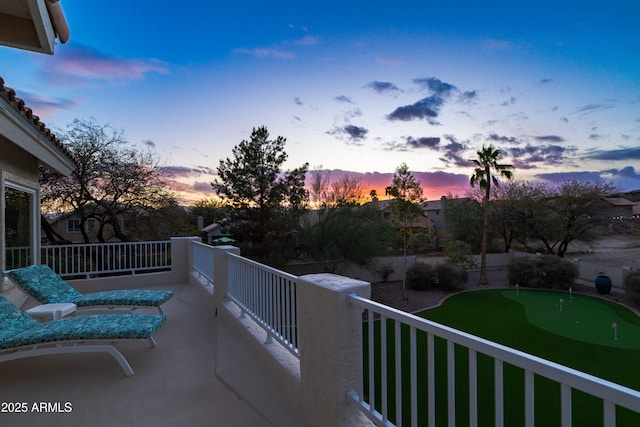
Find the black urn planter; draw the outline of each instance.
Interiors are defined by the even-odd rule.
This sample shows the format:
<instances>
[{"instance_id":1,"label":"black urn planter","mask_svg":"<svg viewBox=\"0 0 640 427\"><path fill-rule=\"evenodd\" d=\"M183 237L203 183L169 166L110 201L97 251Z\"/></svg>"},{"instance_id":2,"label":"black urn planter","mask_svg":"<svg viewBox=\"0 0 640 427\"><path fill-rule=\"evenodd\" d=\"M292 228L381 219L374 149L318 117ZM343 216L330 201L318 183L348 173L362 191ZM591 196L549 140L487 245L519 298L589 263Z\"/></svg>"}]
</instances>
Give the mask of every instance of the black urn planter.
<instances>
[{"instance_id":1,"label":"black urn planter","mask_svg":"<svg viewBox=\"0 0 640 427\"><path fill-rule=\"evenodd\" d=\"M611 290L612 286L612 282L610 277L605 275L599 275L596 277L595 284L596 288L599 294L609 294Z\"/></svg>"}]
</instances>

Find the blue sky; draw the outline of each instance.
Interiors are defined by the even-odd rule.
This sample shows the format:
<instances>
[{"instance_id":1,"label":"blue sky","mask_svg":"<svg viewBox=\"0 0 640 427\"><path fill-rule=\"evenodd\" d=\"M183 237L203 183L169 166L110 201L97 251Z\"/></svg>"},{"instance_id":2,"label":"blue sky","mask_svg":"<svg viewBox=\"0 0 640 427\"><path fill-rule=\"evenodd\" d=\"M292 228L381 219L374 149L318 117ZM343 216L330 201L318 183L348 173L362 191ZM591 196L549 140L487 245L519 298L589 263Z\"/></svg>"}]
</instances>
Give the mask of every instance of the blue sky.
<instances>
[{"instance_id":1,"label":"blue sky","mask_svg":"<svg viewBox=\"0 0 640 427\"><path fill-rule=\"evenodd\" d=\"M51 129L65 129L75 118L90 119L122 129L129 143L156 151L179 190L192 199L211 195L210 184L220 159L230 157L233 146L248 138L253 127L266 125L272 136L287 137L288 169L305 163L331 170L333 178L347 172L358 174L367 187L383 188L390 183L393 170L404 161L417 176L430 200L448 192L464 195L472 168L468 161L483 144L493 144L505 153L504 161L516 165L516 178L530 180L607 179L623 190L640 189L640 5L634 0L545 2L467 1L435 2L430 1L276 2L237 1L226 5L192 0L141 2L113 0L98 6L78 0L60 1L71 30L71 40L50 56L0 47L0 75Z\"/></svg>"}]
</instances>

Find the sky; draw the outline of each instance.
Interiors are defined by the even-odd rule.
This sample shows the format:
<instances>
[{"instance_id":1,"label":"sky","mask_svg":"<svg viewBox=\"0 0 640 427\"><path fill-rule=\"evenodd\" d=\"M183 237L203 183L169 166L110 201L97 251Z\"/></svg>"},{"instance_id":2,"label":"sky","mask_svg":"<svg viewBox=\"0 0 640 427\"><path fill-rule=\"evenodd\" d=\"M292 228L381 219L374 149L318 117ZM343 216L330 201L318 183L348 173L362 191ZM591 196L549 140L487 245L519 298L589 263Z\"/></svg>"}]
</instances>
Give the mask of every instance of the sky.
<instances>
[{"instance_id":1,"label":"sky","mask_svg":"<svg viewBox=\"0 0 640 427\"><path fill-rule=\"evenodd\" d=\"M477 151L490 144L503 152L502 162L515 166L515 179L556 183L571 179L605 180L621 191L640 190L640 4L636 0L584 1L376 1L238 1L226 3L183 0L179 2L114 0L97 5L81 0L60 0L71 31L70 41L57 47L53 56L0 47L0 76L53 131L66 129L75 119L90 120L122 130L129 144L156 152L175 189L188 201L213 196L210 184L221 159L232 157L232 147L249 138L254 127L266 126L272 137L286 137L287 170L309 163L310 169L328 169L334 179L348 174L360 177L365 187L384 191L397 167L405 162L421 183L428 200L467 193Z\"/></svg>"}]
</instances>

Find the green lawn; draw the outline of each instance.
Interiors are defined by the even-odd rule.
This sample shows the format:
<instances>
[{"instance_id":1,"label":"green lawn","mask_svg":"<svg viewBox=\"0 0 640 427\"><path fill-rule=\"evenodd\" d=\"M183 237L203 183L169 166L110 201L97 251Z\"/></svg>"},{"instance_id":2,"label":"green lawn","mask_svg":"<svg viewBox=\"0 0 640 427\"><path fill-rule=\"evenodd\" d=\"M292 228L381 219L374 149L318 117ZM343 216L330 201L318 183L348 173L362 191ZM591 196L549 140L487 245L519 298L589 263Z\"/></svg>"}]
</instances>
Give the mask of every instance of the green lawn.
<instances>
[{"instance_id":1,"label":"green lawn","mask_svg":"<svg viewBox=\"0 0 640 427\"><path fill-rule=\"evenodd\" d=\"M591 297L577 296L570 300L568 293L523 290L485 290L459 294L447 300L442 306L422 312L420 316L556 362L635 389L640 390L640 318L622 306ZM560 386L555 382L536 376L536 425L545 426L559 425L560 401ZM506 408L505 425L523 425L524 379L523 371L510 365L504 365ZM478 359L479 379L479 413L480 425L493 425L493 360L481 354ZM467 350L456 346L456 419L458 425L468 425L468 373ZM602 403L598 399L573 391L573 412L574 426L602 426ZM446 382L446 346L444 340L435 339L436 373L435 377L438 425L447 425ZM418 333L417 342L418 364L418 400L420 424L426 426L426 385L428 380L426 372L426 334ZM403 417L404 423L409 423L409 328L404 326L401 330L402 342L402 359ZM391 420L395 419L394 390L394 329L390 320L387 327L387 346L389 373L387 384L391 385L388 402ZM618 408L618 426L640 426L640 415ZM380 404L380 374L375 377L377 408ZM378 344L375 356L376 372L380 372L380 349ZM380 341L380 322L375 322L375 340ZM612 327L614 321L618 325L616 341ZM560 312L560 297L564 300Z\"/></svg>"}]
</instances>

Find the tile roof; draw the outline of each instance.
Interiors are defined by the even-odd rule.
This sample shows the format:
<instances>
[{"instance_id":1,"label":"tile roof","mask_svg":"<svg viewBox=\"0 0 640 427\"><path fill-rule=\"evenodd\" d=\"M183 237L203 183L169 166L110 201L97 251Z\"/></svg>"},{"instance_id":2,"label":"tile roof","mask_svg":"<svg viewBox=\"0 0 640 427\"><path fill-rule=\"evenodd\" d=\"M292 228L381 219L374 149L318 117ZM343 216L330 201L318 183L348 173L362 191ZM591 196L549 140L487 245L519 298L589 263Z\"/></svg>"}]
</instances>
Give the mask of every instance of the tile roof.
<instances>
[{"instance_id":1,"label":"tile roof","mask_svg":"<svg viewBox=\"0 0 640 427\"><path fill-rule=\"evenodd\" d=\"M41 122L39 117L33 113L32 109L26 106L24 100L16 96L16 92L12 88L5 86L4 79L0 76L0 97L4 99L8 104L14 108L16 112L26 120L35 130L41 134L65 155L77 164L77 160L71 152L43 122Z\"/></svg>"}]
</instances>

